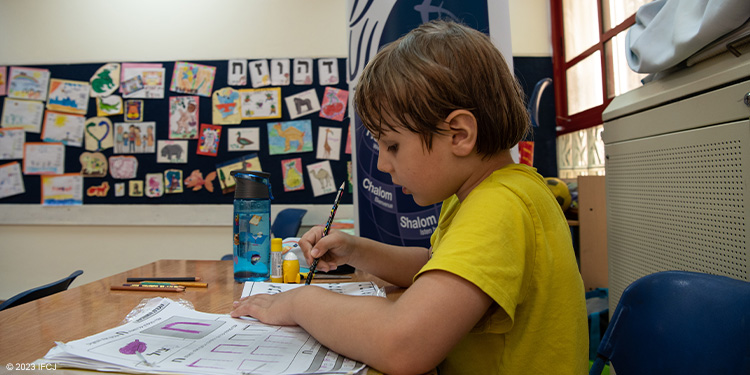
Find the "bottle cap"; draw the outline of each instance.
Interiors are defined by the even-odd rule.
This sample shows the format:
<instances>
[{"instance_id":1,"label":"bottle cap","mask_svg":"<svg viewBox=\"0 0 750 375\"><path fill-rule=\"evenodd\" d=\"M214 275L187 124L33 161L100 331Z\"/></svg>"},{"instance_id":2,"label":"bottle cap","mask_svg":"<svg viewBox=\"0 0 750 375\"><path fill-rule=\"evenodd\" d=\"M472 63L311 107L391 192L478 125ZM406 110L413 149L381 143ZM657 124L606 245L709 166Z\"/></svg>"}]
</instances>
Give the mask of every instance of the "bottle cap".
<instances>
[{"instance_id":1,"label":"bottle cap","mask_svg":"<svg viewBox=\"0 0 750 375\"><path fill-rule=\"evenodd\" d=\"M271 241L271 251L282 251L282 246L283 240L280 238L273 238Z\"/></svg>"},{"instance_id":2,"label":"bottle cap","mask_svg":"<svg viewBox=\"0 0 750 375\"><path fill-rule=\"evenodd\" d=\"M271 192L270 177L270 173L259 171L244 170L234 170L229 173L236 181L235 193L234 195L235 199L273 199Z\"/></svg>"}]
</instances>

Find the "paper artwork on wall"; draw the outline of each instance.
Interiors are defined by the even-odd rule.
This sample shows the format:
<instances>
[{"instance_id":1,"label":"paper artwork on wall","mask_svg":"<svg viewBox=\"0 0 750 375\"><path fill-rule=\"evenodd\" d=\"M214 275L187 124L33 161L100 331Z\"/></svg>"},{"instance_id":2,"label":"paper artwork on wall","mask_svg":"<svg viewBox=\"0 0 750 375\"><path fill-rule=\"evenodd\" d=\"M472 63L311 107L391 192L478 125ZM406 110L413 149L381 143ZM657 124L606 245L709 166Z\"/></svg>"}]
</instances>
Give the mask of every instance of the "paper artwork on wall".
<instances>
[{"instance_id":1,"label":"paper artwork on wall","mask_svg":"<svg viewBox=\"0 0 750 375\"><path fill-rule=\"evenodd\" d=\"M347 137L345 149L345 153L347 154L351 154L352 152L351 142L352 136L352 131L351 124L349 124L347 133Z\"/></svg>"},{"instance_id":2,"label":"paper artwork on wall","mask_svg":"<svg viewBox=\"0 0 750 375\"><path fill-rule=\"evenodd\" d=\"M281 161L284 189L285 192L304 190L304 182L301 158L295 158Z\"/></svg>"},{"instance_id":3,"label":"paper artwork on wall","mask_svg":"<svg viewBox=\"0 0 750 375\"><path fill-rule=\"evenodd\" d=\"M326 87L323 97L320 114L320 117L338 121L343 121L347 109L348 95L348 91L332 87Z\"/></svg>"},{"instance_id":4,"label":"paper artwork on wall","mask_svg":"<svg viewBox=\"0 0 750 375\"><path fill-rule=\"evenodd\" d=\"M71 206L83 204L83 176L77 173L64 174L48 176L42 176L41 181L41 198L43 206Z\"/></svg>"},{"instance_id":5,"label":"paper artwork on wall","mask_svg":"<svg viewBox=\"0 0 750 375\"><path fill-rule=\"evenodd\" d=\"M236 151L260 151L259 128L227 128L227 151L231 152Z\"/></svg>"},{"instance_id":6,"label":"paper artwork on wall","mask_svg":"<svg viewBox=\"0 0 750 375\"><path fill-rule=\"evenodd\" d=\"M143 120L144 104L143 100L134 99L130 99L125 101L124 106L125 115L124 116L124 122L142 122Z\"/></svg>"},{"instance_id":7,"label":"paper artwork on wall","mask_svg":"<svg viewBox=\"0 0 750 375\"><path fill-rule=\"evenodd\" d=\"M127 98L131 98L139 95L144 89L144 85L142 77L139 75L134 77L126 79L127 80L122 81L121 90L123 96Z\"/></svg>"},{"instance_id":8,"label":"paper artwork on wall","mask_svg":"<svg viewBox=\"0 0 750 375\"><path fill-rule=\"evenodd\" d=\"M310 120L297 120L299 121L276 122L267 124L268 130L268 139L269 155L286 154L300 152L308 152L313 151L312 134L312 125Z\"/></svg>"},{"instance_id":9,"label":"paper artwork on wall","mask_svg":"<svg viewBox=\"0 0 750 375\"><path fill-rule=\"evenodd\" d=\"M62 143L27 142L24 146L23 172L27 175L55 175L64 173L65 147Z\"/></svg>"},{"instance_id":10,"label":"paper artwork on wall","mask_svg":"<svg viewBox=\"0 0 750 375\"><path fill-rule=\"evenodd\" d=\"M341 139L342 129L338 128L318 126L317 158L322 159L339 160L340 158Z\"/></svg>"},{"instance_id":11,"label":"paper artwork on wall","mask_svg":"<svg viewBox=\"0 0 750 375\"><path fill-rule=\"evenodd\" d=\"M99 185L95 185L91 186L86 189L86 196L91 197L105 197L108 195L110 188L109 181L104 181Z\"/></svg>"},{"instance_id":12,"label":"paper artwork on wall","mask_svg":"<svg viewBox=\"0 0 750 375\"><path fill-rule=\"evenodd\" d=\"M199 98L196 96L173 96L169 98L169 139L196 139L198 136L199 114Z\"/></svg>"},{"instance_id":13,"label":"paper artwork on wall","mask_svg":"<svg viewBox=\"0 0 750 375\"><path fill-rule=\"evenodd\" d=\"M112 177L116 179L132 179L136 177L139 165L137 157L130 155L114 155L109 157L109 170Z\"/></svg>"},{"instance_id":14,"label":"paper artwork on wall","mask_svg":"<svg viewBox=\"0 0 750 375\"><path fill-rule=\"evenodd\" d=\"M166 76L165 70L162 64L156 63L122 63L121 86L120 91L125 99L160 99L164 98L164 91Z\"/></svg>"},{"instance_id":15,"label":"paper artwork on wall","mask_svg":"<svg viewBox=\"0 0 750 375\"><path fill-rule=\"evenodd\" d=\"M291 119L295 119L302 116L319 111L320 109L320 104L315 89L310 89L285 98L286 105Z\"/></svg>"},{"instance_id":16,"label":"paper artwork on wall","mask_svg":"<svg viewBox=\"0 0 750 375\"><path fill-rule=\"evenodd\" d=\"M247 120L264 119L281 118L281 89L277 87L273 88L249 89L239 90L241 103L241 118Z\"/></svg>"},{"instance_id":17,"label":"paper artwork on wall","mask_svg":"<svg viewBox=\"0 0 750 375\"><path fill-rule=\"evenodd\" d=\"M47 108L55 111L79 114L85 115L88 108L90 88L89 82L58 79L52 78L50 81L50 87L48 97Z\"/></svg>"},{"instance_id":18,"label":"paper artwork on wall","mask_svg":"<svg viewBox=\"0 0 750 375\"><path fill-rule=\"evenodd\" d=\"M274 86L286 86L290 84L290 59L271 59L269 68L271 76L271 84Z\"/></svg>"},{"instance_id":19,"label":"paper artwork on wall","mask_svg":"<svg viewBox=\"0 0 750 375\"><path fill-rule=\"evenodd\" d=\"M0 66L0 96L2 96L6 95L7 79L8 78L7 71L7 66Z\"/></svg>"},{"instance_id":20,"label":"paper artwork on wall","mask_svg":"<svg viewBox=\"0 0 750 375\"><path fill-rule=\"evenodd\" d=\"M126 192L126 183L124 182L114 183L114 196L117 197L124 197Z\"/></svg>"},{"instance_id":21,"label":"paper artwork on wall","mask_svg":"<svg viewBox=\"0 0 750 375\"><path fill-rule=\"evenodd\" d=\"M150 198L156 198L161 197L164 193L164 176L160 173L147 173L145 180L145 195Z\"/></svg>"},{"instance_id":22,"label":"paper artwork on wall","mask_svg":"<svg viewBox=\"0 0 750 375\"><path fill-rule=\"evenodd\" d=\"M123 114L123 102L122 98L118 95L111 95L106 97L97 97L96 102L97 116L110 116Z\"/></svg>"},{"instance_id":23,"label":"paper artwork on wall","mask_svg":"<svg viewBox=\"0 0 750 375\"><path fill-rule=\"evenodd\" d=\"M199 135L198 147L197 148L196 153L200 155L217 156L221 135L221 126L209 124L201 124Z\"/></svg>"},{"instance_id":24,"label":"paper artwork on wall","mask_svg":"<svg viewBox=\"0 0 750 375\"><path fill-rule=\"evenodd\" d=\"M144 181L142 180L129 180L128 183L128 196L133 197L142 197L144 194Z\"/></svg>"},{"instance_id":25,"label":"paper artwork on wall","mask_svg":"<svg viewBox=\"0 0 750 375\"><path fill-rule=\"evenodd\" d=\"M90 177L106 177L108 170L108 159L100 152L84 152L78 157L81 164L81 175L87 178Z\"/></svg>"},{"instance_id":26,"label":"paper artwork on wall","mask_svg":"<svg viewBox=\"0 0 750 375\"><path fill-rule=\"evenodd\" d=\"M43 129L41 136L44 142L60 142L67 146L82 147L84 140L84 133L85 117L81 115L77 115L50 111L46 111Z\"/></svg>"},{"instance_id":27,"label":"paper artwork on wall","mask_svg":"<svg viewBox=\"0 0 750 375\"><path fill-rule=\"evenodd\" d=\"M0 199L25 193L25 189L22 176L20 163L16 161L1 165L0 166Z\"/></svg>"},{"instance_id":28,"label":"paper artwork on wall","mask_svg":"<svg viewBox=\"0 0 750 375\"><path fill-rule=\"evenodd\" d=\"M11 67L8 80L7 96L11 98L24 99L43 101L47 99L48 90L48 86L50 79L50 70L42 69L19 67Z\"/></svg>"},{"instance_id":29,"label":"paper artwork on wall","mask_svg":"<svg viewBox=\"0 0 750 375\"><path fill-rule=\"evenodd\" d=\"M25 132L23 128L0 128L0 160L19 159L23 159L23 152L25 141Z\"/></svg>"},{"instance_id":30,"label":"paper artwork on wall","mask_svg":"<svg viewBox=\"0 0 750 375\"><path fill-rule=\"evenodd\" d=\"M211 95L216 69L215 67L185 62L175 62L170 91L186 94L197 95L206 97L210 97Z\"/></svg>"},{"instance_id":31,"label":"paper artwork on wall","mask_svg":"<svg viewBox=\"0 0 750 375\"><path fill-rule=\"evenodd\" d=\"M129 123L115 123L118 135L115 139L114 146L114 154L145 153L155 153L155 122Z\"/></svg>"},{"instance_id":32,"label":"paper artwork on wall","mask_svg":"<svg viewBox=\"0 0 750 375\"><path fill-rule=\"evenodd\" d=\"M3 108L2 120L0 120L2 127L22 127L26 132L35 133L40 133L44 109L44 105L42 102L25 100L18 100L9 98L5 98Z\"/></svg>"},{"instance_id":33,"label":"paper artwork on wall","mask_svg":"<svg viewBox=\"0 0 750 375\"><path fill-rule=\"evenodd\" d=\"M197 169L193 170L189 176L185 178L184 183L185 188L192 188L193 191L197 191L205 187L208 192L213 192L214 190L213 182L216 178L218 172L214 171L208 173L204 180L202 172Z\"/></svg>"},{"instance_id":34,"label":"paper artwork on wall","mask_svg":"<svg viewBox=\"0 0 750 375\"><path fill-rule=\"evenodd\" d=\"M115 133L112 123L107 117L94 117L86 120L84 129L85 135L84 148L89 151L102 151L113 147L114 143ZM124 133L118 131L118 137Z\"/></svg>"},{"instance_id":35,"label":"paper artwork on wall","mask_svg":"<svg viewBox=\"0 0 750 375\"><path fill-rule=\"evenodd\" d=\"M166 194L183 193L183 174L182 170L176 169L169 169L164 171L164 193Z\"/></svg>"},{"instance_id":36,"label":"paper artwork on wall","mask_svg":"<svg viewBox=\"0 0 750 375\"><path fill-rule=\"evenodd\" d=\"M248 67L250 75L251 84L253 88L257 88L267 86L271 83L270 75L269 71L268 62L265 58L260 60L256 60L249 62Z\"/></svg>"},{"instance_id":37,"label":"paper artwork on wall","mask_svg":"<svg viewBox=\"0 0 750 375\"><path fill-rule=\"evenodd\" d=\"M227 84L234 86L245 86L247 83L247 60L243 59L232 59L228 61L228 67Z\"/></svg>"},{"instance_id":38,"label":"paper artwork on wall","mask_svg":"<svg viewBox=\"0 0 750 375\"><path fill-rule=\"evenodd\" d=\"M105 97L114 93L119 87L120 81L121 67L119 63L108 63L99 68L89 80L91 89L90 96L93 97Z\"/></svg>"},{"instance_id":39,"label":"paper artwork on wall","mask_svg":"<svg viewBox=\"0 0 750 375\"><path fill-rule=\"evenodd\" d=\"M330 163L328 160L307 165L307 168L313 191L313 195L316 197L327 194L332 193L337 191L337 187L333 175Z\"/></svg>"},{"instance_id":40,"label":"paper artwork on wall","mask_svg":"<svg viewBox=\"0 0 750 375\"><path fill-rule=\"evenodd\" d=\"M309 58L299 58L293 60L293 68L294 72L293 83L296 85L311 85L313 82L313 59Z\"/></svg>"},{"instance_id":41,"label":"paper artwork on wall","mask_svg":"<svg viewBox=\"0 0 750 375\"><path fill-rule=\"evenodd\" d=\"M230 87L226 87L213 92L212 97L212 116L213 124L218 125L225 125L240 124L242 120L241 113L240 95L238 91Z\"/></svg>"},{"instance_id":42,"label":"paper artwork on wall","mask_svg":"<svg viewBox=\"0 0 750 375\"><path fill-rule=\"evenodd\" d=\"M186 164L188 161L188 140L157 140L157 163Z\"/></svg>"},{"instance_id":43,"label":"paper artwork on wall","mask_svg":"<svg viewBox=\"0 0 750 375\"><path fill-rule=\"evenodd\" d=\"M318 59L318 68L319 84L320 86L331 85L337 85L339 82L338 63L338 59L334 58L325 58L323 59Z\"/></svg>"},{"instance_id":44,"label":"paper artwork on wall","mask_svg":"<svg viewBox=\"0 0 750 375\"><path fill-rule=\"evenodd\" d=\"M234 170L242 169L258 171L262 171L259 157L255 152L238 158L222 162L216 165L217 178L223 194L232 193L235 189L236 183L233 177L231 177L230 172Z\"/></svg>"}]
</instances>

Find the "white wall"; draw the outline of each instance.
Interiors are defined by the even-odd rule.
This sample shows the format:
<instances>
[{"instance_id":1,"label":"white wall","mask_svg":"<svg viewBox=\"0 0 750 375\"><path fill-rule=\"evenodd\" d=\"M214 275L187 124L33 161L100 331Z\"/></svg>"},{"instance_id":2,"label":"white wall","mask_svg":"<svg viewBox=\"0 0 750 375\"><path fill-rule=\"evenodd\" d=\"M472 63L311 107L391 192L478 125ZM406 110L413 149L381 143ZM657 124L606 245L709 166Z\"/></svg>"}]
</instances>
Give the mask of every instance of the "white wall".
<instances>
[{"instance_id":1,"label":"white wall","mask_svg":"<svg viewBox=\"0 0 750 375\"><path fill-rule=\"evenodd\" d=\"M345 0L0 0L0 65L182 60L223 60L233 58L315 57L347 57ZM231 223L219 224L199 206L179 209L154 207L95 208L91 207L62 208L21 205L0 205L0 299L5 299L23 290L62 278L78 268L85 271L72 286L80 285L160 259L217 259L231 251ZM549 0L510 0L511 30L514 56L551 56ZM312 210L305 218L304 226L324 222L329 208L308 207ZM168 220L169 225L154 225L154 217L171 216L182 218ZM342 207L336 217L352 217L351 206ZM274 213L283 207L274 207Z\"/></svg>"}]
</instances>

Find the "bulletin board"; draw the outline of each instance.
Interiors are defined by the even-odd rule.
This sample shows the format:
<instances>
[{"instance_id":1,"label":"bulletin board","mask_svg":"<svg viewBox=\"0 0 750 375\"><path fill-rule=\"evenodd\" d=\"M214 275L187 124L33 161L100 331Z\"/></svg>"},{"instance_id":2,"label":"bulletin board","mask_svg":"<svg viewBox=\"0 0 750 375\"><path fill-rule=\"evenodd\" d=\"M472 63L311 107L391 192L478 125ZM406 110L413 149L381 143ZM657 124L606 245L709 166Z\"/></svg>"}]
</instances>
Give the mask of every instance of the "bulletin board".
<instances>
[{"instance_id":1,"label":"bulletin board","mask_svg":"<svg viewBox=\"0 0 750 375\"><path fill-rule=\"evenodd\" d=\"M135 76L122 80L113 95L122 97L123 114L97 116L97 98L89 97L85 118L105 117L111 121L112 133L122 135L132 124L153 124L153 133L141 125L137 134L145 152L134 152L133 142L126 146L116 138L114 146L100 151L111 164L111 157L132 156L138 163L133 177L113 177L111 167L103 177L83 177L82 204L160 204L171 205L232 203L233 197L232 189L223 189L219 178L232 179L219 170L221 166L245 160L252 165L259 162L262 171L271 173L270 181L275 204L331 204L336 188L344 181L350 181L351 157L348 141L350 137L345 58L298 59L275 59L147 62L143 65L160 64L164 70L163 97L126 98L120 90L130 94L140 90ZM260 95L279 108L263 107L265 111L246 111L250 118L242 118L237 124L215 124L213 97L195 94L206 86L191 92L172 91L174 77L185 78L193 65L215 71L210 93L230 87L248 102ZM23 68L49 70L51 79L102 85L94 81L107 63L56 65L24 65ZM162 174L171 170L181 170L181 189L175 188L169 193L170 177L165 180L164 192L160 197L130 196L130 180L145 182L147 175ZM0 198L0 204L40 204L42 192L42 175L22 174L24 192ZM176 125L174 105L186 107L194 103L198 118L182 121L181 126L197 127L199 135L194 139L174 138ZM65 145L64 150L64 174L82 174L81 154L92 153L83 146ZM43 132L25 131L25 144L44 144ZM288 84L271 84L273 68L282 72L286 63ZM159 141L177 142L187 146L179 156L171 149L158 148ZM206 153L206 135L218 133L218 141ZM25 157L0 160L0 165L17 162L23 167ZM10 82L3 82L5 90L0 91L4 102L9 100ZM142 113L131 113L135 104L127 100L142 100ZM241 64L245 69L245 82L237 81ZM48 97L44 102L45 120L52 101ZM341 204L352 203L352 194L344 194ZM333 191L323 185L332 173ZM141 115L135 122L125 120L130 115ZM10 65L5 71L5 81L10 75ZM127 63L119 63L122 74ZM331 110L333 102L344 101ZM249 145L258 150L243 151ZM13 125L2 125L1 132ZM208 184L213 184L213 192L209 191ZM114 193L119 183L119 196ZM203 126L211 132L201 132ZM186 158L183 163L172 163ZM180 68L175 76L175 66ZM247 109L240 103L241 111Z\"/></svg>"}]
</instances>

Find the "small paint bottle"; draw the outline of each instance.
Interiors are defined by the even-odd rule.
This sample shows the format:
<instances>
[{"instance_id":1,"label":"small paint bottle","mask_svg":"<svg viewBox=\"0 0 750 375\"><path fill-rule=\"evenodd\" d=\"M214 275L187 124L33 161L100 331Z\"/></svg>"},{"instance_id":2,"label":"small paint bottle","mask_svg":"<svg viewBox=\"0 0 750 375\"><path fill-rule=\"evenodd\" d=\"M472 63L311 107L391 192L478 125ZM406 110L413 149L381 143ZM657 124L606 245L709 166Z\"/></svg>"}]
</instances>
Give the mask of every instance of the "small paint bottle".
<instances>
[{"instance_id":1,"label":"small paint bottle","mask_svg":"<svg viewBox=\"0 0 750 375\"><path fill-rule=\"evenodd\" d=\"M273 238L271 241L271 263L270 282L275 283L279 283L283 282L282 267L282 238Z\"/></svg>"}]
</instances>

